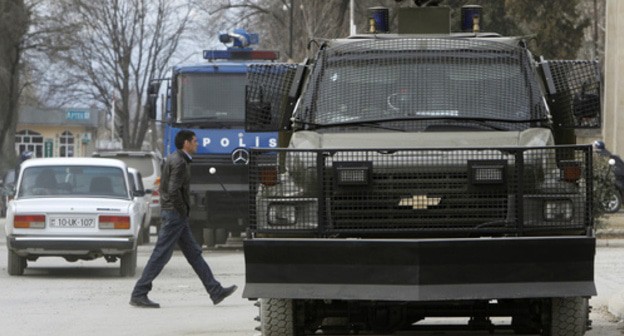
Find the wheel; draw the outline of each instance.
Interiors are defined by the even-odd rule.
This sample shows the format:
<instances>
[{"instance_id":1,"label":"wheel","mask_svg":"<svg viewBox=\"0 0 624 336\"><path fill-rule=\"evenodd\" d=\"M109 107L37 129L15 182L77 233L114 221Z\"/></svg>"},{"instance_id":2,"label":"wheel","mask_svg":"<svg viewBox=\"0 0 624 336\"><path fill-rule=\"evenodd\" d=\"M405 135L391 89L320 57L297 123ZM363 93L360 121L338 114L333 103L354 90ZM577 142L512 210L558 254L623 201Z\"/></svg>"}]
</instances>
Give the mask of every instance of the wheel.
<instances>
[{"instance_id":1,"label":"wheel","mask_svg":"<svg viewBox=\"0 0 624 336\"><path fill-rule=\"evenodd\" d=\"M137 236L137 246L143 245L144 243L144 234L143 236L144 229L142 228L141 227Z\"/></svg>"},{"instance_id":2,"label":"wheel","mask_svg":"<svg viewBox=\"0 0 624 336\"><path fill-rule=\"evenodd\" d=\"M203 232L204 244L209 248L213 248L215 245L215 230L211 228L204 228Z\"/></svg>"},{"instance_id":3,"label":"wheel","mask_svg":"<svg viewBox=\"0 0 624 336\"><path fill-rule=\"evenodd\" d=\"M203 226L203 222L197 221L192 221L190 224L191 231L194 238L199 245L199 246L203 246L204 245Z\"/></svg>"},{"instance_id":4,"label":"wheel","mask_svg":"<svg viewBox=\"0 0 624 336\"><path fill-rule=\"evenodd\" d=\"M228 234L226 229L224 228L216 228L215 231L215 244L225 244L228 237L227 233Z\"/></svg>"},{"instance_id":5,"label":"wheel","mask_svg":"<svg viewBox=\"0 0 624 336\"><path fill-rule=\"evenodd\" d=\"M284 299L261 299L260 311L261 323L261 331L263 336L290 336L294 335L294 323L293 304L292 300Z\"/></svg>"},{"instance_id":6,"label":"wheel","mask_svg":"<svg viewBox=\"0 0 624 336\"><path fill-rule=\"evenodd\" d=\"M8 252L8 266L7 268L8 274L14 276L19 275L23 275L24 270L27 266L27 262L26 258L18 255L13 251L9 249Z\"/></svg>"},{"instance_id":7,"label":"wheel","mask_svg":"<svg viewBox=\"0 0 624 336\"><path fill-rule=\"evenodd\" d=\"M142 236L141 240L141 244L149 244L150 240L150 228L149 226L142 228L140 235Z\"/></svg>"},{"instance_id":8,"label":"wheel","mask_svg":"<svg viewBox=\"0 0 624 336\"><path fill-rule=\"evenodd\" d=\"M607 213L614 213L619 211L621 207L622 203L622 198L619 192L615 191L609 195L605 201L603 202L604 210Z\"/></svg>"},{"instance_id":9,"label":"wheel","mask_svg":"<svg viewBox=\"0 0 624 336\"><path fill-rule=\"evenodd\" d=\"M550 325L548 329L549 333L545 335L552 336L580 336L584 335L587 328L589 313L588 299L581 297L574 297L570 298L552 298Z\"/></svg>"},{"instance_id":10,"label":"wheel","mask_svg":"<svg viewBox=\"0 0 624 336\"><path fill-rule=\"evenodd\" d=\"M121 256L120 261L120 275L123 277L130 277L135 275L136 268L137 264L137 251L135 248L134 250L125 254Z\"/></svg>"}]
</instances>

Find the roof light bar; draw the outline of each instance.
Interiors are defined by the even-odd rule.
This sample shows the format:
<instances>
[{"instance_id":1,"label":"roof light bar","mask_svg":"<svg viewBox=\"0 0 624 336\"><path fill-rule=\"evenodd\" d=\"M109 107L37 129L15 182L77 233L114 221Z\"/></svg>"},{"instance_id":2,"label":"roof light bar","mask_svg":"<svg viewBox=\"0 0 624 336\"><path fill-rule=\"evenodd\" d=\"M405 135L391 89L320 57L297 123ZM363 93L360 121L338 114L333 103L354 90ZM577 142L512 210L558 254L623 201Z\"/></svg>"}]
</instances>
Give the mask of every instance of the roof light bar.
<instances>
[{"instance_id":1,"label":"roof light bar","mask_svg":"<svg viewBox=\"0 0 624 336\"><path fill-rule=\"evenodd\" d=\"M203 50L203 58L207 60L214 60L218 59L229 60L277 60L279 56L279 53L274 51L260 50Z\"/></svg>"}]
</instances>

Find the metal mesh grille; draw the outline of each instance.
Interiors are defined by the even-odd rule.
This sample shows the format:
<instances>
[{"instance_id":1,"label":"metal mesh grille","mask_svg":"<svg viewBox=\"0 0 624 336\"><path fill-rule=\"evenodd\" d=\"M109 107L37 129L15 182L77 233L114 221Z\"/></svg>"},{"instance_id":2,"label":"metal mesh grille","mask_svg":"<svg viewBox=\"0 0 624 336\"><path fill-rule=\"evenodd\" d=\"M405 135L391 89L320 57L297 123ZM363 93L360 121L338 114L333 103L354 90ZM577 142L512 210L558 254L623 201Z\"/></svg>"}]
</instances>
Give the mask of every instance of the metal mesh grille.
<instances>
[{"instance_id":1,"label":"metal mesh grille","mask_svg":"<svg viewBox=\"0 0 624 336\"><path fill-rule=\"evenodd\" d=\"M347 43L321 52L298 116L299 120L309 123L327 125L365 121L398 119L429 120L451 119L464 120L486 119L492 121L499 121L498 127L506 129L525 129L530 121L546 120L547 114L538 85L532 73L530 59L525 49L498 42L479 40L442 39L412 39L366 40Z\"/></svg>"},{"instance_id":2,"label":"metal mesh grille","mask_svg":"<svg viewBox=\"0 0 624 336\"><path fill-rule=\"evenodd\" d=\"M584 61L576 60L574 61L562 60L556 61L548 61L543 64L545 71L550 95L553 99L556 108L566 111L571 111L566 118L572 118L572 120L561 120L562 124L578 127L600 127L600 111L596 110L596 106L600 106L600 74L599 63L595 61Z\"/></svg>"},{"instance_id":3,"label":"metal mesh grille","mask_svg":"<svg viewBox=\"0 0 624 336\"><path fill-rule=\"evenodd\" d=\"M251 229L258 232L308 231L315 234L355 236L375 234L424 233L443 235L454 234L518 234L540 230L584 231L588 225L592 225L590 204L591 194L591 165L588 146L578 147L523 149L516 148L494 149L355 150L307 151L285 150L253 150L250 164L251 212Z\"/></svg>"},{"instance_id":4,"label":"metal mesh grille","mask_svg":"<svg viewBox=\"0 0 624 336\"><path fill-rule=\"evenodd\" d=\"M286 105L290 103L288 93L293 80L297 65L295 64L256 64L248 66L248 74L246 90L246 127L248 131L276 131L281 123L280 116Z\"/></svg>"}]
</instances>

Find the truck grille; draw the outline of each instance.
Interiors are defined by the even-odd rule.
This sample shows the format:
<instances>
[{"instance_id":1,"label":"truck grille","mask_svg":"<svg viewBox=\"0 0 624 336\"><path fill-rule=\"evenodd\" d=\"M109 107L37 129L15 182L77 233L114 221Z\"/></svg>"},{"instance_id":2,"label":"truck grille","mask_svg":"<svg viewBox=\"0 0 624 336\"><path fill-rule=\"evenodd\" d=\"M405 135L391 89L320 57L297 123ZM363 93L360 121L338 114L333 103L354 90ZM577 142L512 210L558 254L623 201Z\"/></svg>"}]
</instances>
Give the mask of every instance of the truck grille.
<instances>
[{"instance_id":1,"label":"truck grille","mask_svg":"<svg viewBox=\"0 0 624 336\"><path fill-rule=\"evenodd\" d=\"M331 215L330 221L336 229L359 228L431 228L443 225L457 228L462 227L471 227L492 222L505 220L508 209L508 197L506 193L468 193L469 178L467 172L431 172L423 173L401 172L379 172L372 175L371 189L364 192L347 188L333 188L330 193Z\"/></svg>"},{"instance_id":2,"label":"truck grille","mask_svg":"<svg viewBox=\"0 0 624 336\"><path fill-rule=\"evenodd\" d=\"M592 225L593 177L590 146L560 146L536 148L391 149L343 150L305 150L277 149L252 151L249 169L250 195L250 230L258 232L297 232L306 231L310 234L351 237L376 235L402 237L409 231L414 235L440 236L451 235L456 236L522 234L529 231L586 232Z\"/></svg>"}]
</instances>

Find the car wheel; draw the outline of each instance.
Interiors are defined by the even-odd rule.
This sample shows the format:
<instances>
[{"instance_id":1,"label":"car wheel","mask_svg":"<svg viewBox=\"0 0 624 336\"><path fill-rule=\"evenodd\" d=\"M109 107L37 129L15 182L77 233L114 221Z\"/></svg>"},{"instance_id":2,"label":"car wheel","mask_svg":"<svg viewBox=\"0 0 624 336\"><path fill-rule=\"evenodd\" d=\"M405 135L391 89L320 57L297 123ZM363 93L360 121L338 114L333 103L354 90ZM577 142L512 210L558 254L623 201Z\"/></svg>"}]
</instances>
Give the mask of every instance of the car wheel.
<instances>
[{"instance_id":1,"label":"car wheel","mask_svg":"<svg viewBox=\"0 0 624 336\"><path fill-rule=\"evenodd\" d=\"M141 232L142 237L141 242L142 240L142 244L149 244L150 240L150 228L148 225L147 227L143 228Z\"/></svg>"},{"instance_id":2,"label":"car wheel","mask_svg":"<svg viewBox=\"0 0 624 336\"><path fill-rule=\"evenodd\" d=\"M619 211L621 207L622 203L622 199L619 193L620 192L615 191L603 202L604 210L605 212L610 213L615 213Z\"/></svg>"},{"instance_id":3,"label":"car wheel","mask_svg":"<svg viewBox=\"0 0 624 336\"><path fill-rule=\"evenodd\" d=\"M121 256L120 265L120 275L123 277L131 277L135 275L136 268L137 264L137 251L136 249L131 252L129 252Z\"/></svg>"},{"instance_id":4,"label":"car wheel","mask_svg":"<svg viewBox=\"0 0 624 336\"><path fill-rule=\"evenodd\" d=\"M8 274L14 276L23 275L24 270L27 266L27 262L26 258L18 255L12 250L8 250L8 266L7 268Z\"/></svg>"}]
</instances>

